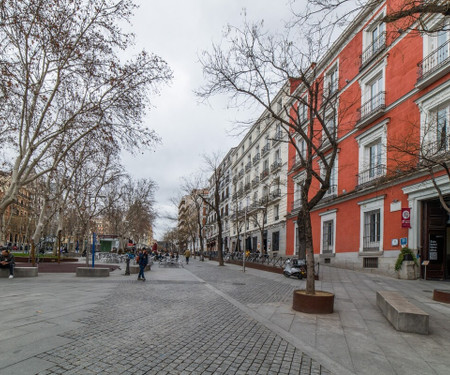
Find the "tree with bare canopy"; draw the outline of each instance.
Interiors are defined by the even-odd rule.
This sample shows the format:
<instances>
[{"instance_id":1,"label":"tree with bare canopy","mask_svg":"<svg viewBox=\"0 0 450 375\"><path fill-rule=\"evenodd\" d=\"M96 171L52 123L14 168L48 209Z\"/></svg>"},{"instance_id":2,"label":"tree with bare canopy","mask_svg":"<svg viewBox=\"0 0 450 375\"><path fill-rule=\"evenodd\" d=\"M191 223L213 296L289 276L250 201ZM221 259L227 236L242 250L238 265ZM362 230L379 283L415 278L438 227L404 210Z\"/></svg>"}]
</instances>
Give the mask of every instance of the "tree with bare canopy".
<instances>
[{"instance_id":1,"label":"tree with bare canopy","mask_svg":"<svg viewBox=\"0 0 450 375\"><path fill-rule=\"evenodd\" d=\"M254 24L245 21L242 28L229 26L224 42L220 45L213 45L211 52L204 52L201 57L206 83L197 92L200 98L205 100L215 94L228 94L231 103L238 106L256 104L266 113L268 118L261 120L279 127L287 134L288 140L296 150L297 168L302 172L301 201L301 208L297 219L299 255L307 260L308 267L307 284L307 293L314 294L314 258L310 212L320 201L328 191L338 148L337 139L338 135L337 122L342 131L347 125L336 117L344 118L346 111L354 104L336 100L339 86L327 84L316 63L328 46L322 40L307 36L301 40L292 40L289 33L282 35L271 35L264 30L262 23ZM291 33L297 36L301 33Z\"/></svg>"},{"instance_id":2,"label":"tree with bare canopy","mask_svg":"<svg viewBox=\"0 0 450 375\"><path fill-rule=\"evenodd\" d=\"M0 4L0 68L2 73L0 79L0 140L10 163L10 179L0 200L0 241L4 240L3 216L7 207L15 201L19 190L42 176L50 173L76 144L86 137L102 138L119 148L126 147L131 150L142 147L151 147L159 140L157 135L142 123L146 108L150 102L149 94L158 94L161 86L171 80L172 73L166 62L156 55L143 51L125 62L121 57L122 52L133 43L133 35L122 30L118 25L129 21L135 6L131 0L2 0Z\"/></svg>"}]
</instances>

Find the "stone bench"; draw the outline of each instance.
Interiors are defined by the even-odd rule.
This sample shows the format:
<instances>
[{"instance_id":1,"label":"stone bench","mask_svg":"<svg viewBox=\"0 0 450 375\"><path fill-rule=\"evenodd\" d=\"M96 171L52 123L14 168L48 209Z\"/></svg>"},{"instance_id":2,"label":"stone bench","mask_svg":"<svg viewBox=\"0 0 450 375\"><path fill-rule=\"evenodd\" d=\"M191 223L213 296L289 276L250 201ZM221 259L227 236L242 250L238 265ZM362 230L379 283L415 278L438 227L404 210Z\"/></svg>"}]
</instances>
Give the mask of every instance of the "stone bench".
<instances>
[{"instance_id":1,"label":"stone bench","mask_svg":"<svg viewBox=\"0 0 450 375\"><path fill-rule=\"evenodd\" d=\"M130 274L138 274L139 272L139 265L130 265ZM151 269L151 264L147 264L147 266L146 266L144 271L150 271Z\"/></svg>"},{"instance_id":2,"label":"stone bench","mask_svg":"<svg viewBox=\"0 0 450 375\"><path fill-rule=\"evenodd\" d=\"M37 277L38 275L38 268L36 267L15 267L14 270L14 277ZM0 277L4 278L8 278L9 276L9 269L4 268L0 268Z\"/></svg>"},{"instance_id":3,"label":"stone bench","mask_svg":"<svg viewBox=\"0 0 450 375\"><path fill-rule=\"evenodd\" d=\"M397 331L425 334L429 334L429 314L428 314L416 306L411 303L397 292L389 291L377 291L377 304L386 318L394 327Z\"/></svg>"}]
</instances>

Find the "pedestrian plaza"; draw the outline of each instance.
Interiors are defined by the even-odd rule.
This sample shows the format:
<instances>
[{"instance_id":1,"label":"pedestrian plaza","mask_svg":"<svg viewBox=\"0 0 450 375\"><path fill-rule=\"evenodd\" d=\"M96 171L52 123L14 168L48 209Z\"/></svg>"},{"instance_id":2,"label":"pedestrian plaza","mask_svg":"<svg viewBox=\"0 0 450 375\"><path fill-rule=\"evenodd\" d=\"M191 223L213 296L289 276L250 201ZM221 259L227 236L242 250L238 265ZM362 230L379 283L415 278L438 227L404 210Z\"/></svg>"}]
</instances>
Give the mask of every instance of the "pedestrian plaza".
<instances>
[{"instance_id":1,"label":"pedestrian plaza","mask_svg":"<svg viewBox=\"0 0 450 375\"><path fill-rule=\"evenodd\" d=\"M280 274L260 271L229 264L221 267L214 261L191 259L190 263L182 268L153 267L146 274L147 283L137 282L136 275L124 276L124 268L113 270L107 278L81 278L72 273L42 273L33 278L0 279L2 302L0 306L3 326L0 338L0 375L37 374L333 374L417 374L450 374L450 305L432 300L433 289L450 289L446 281L398 280L378 275L322 266L315 288L335 292L335 310L333 314L311 315L292 310L292 292L305 286L305 280L289 279ZM377 290L397 291L430 315L430 335L397 332L389 323L376 305Z\"/></svg>"}]
</instances>

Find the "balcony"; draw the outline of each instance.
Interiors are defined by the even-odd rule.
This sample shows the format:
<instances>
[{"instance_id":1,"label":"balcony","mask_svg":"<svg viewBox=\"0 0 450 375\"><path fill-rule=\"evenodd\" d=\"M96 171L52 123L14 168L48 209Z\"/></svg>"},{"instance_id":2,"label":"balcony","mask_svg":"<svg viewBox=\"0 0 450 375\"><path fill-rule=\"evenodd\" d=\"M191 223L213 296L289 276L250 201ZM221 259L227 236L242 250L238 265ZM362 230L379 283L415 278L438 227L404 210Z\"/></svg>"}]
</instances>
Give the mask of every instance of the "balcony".
<instances>
[{"instance_id":1,"label":"balcony","mask_svg":"<svg viewBox=\"0 0 450 375\"><path fill-rule=\"evenodd\" d=\"M262 156L264 157L270 150L270 145L268 142L262 149Z\"/></svg>"},{"instance_id":2,"label":"balcony","mask_svg":"<svg viewBox=\"0 0 450 375\"><path fill-rule=\"evenodd\" d=\"M262 181L266 178L268 177L269 173L269 169L267 168L265 169L264 169L260 175L260 181Z\"/></svg>"},{"instance_id":3,"label":"balcony","mask_svg":"<svg viewBox=\"0 0 450 375\"><path fill-rule=\"evenodd\" d=\"M275 145L282 140L283 135L282 130L278 130L278 132L277 130L272 141L272 145L274 146Z\"/></svg>"},{"instance_id":4,"label":"balcony","mask_svg":"<svg viewBox=\"0 0 450 375\"><path fill-rule=\"evenodd\" d=\"M234 184L237 183L239 178L237 177L239 176L234 176L232 179L232 181Z\"/></svg>"},{"instance_id":5,"label":"balcony","mask_svg":"<svg viewBox=\"0 0 450 375\"><path fill-rule=\"evenodd\" d=\"M375 57L382 51L386 48L386 32L384 32L379 35L379 37L374 40L363 52L361 56L360 55L361 63L360 70L361 70Z\"/></svg>"},{"instance_id":6,"label":"balcony","mask_svg":"<svg viewBox=\"0 0 450 375\"><path fill-rule=\"evenodd\" d=\"M247 172L251 170L252 164L253 163L249 162L245 165L245 172Z\"/></svg>"},{"instance_id":7,"label":"balcony","mask_svg":"<svg viewBox=\"0 0 450 375\"><path fill-rule=\"evenodd\" d=\"M274 189L274 190L270 192L270 196L271 200L275 200L281 198L281 189Z\"/></svg>"},{"instance_id":8,"label":"balcony","mask_svg":"<svg viewBox=\"0 0 450 375\"><path fill-rule=\"evenodd\" d=\"M282 167L282 162L280 160L276 160L278 161L273 162L271 166L271 172L274 172L278 170Z\"/></svg>"},{"instance_id":9,"label":"balcony","mask_svg":"<svg viewBox=\"0 0 450 375\"><path fill-rule=\"evenodd\" d=\"M260 159L260 153L258 153L253 157L252 162L253 160L253 165L259 164L258 163Z\"/></svg>"},{"instance_id":10,"label":"balcony","mask_svg":"<svg viewBox=\"0 0 450 375\"><path fill-rule=\"evenodd\" d=\"M367 101L358 109L359 115L359 119L357 120L356 127L358 128L362 128L379 118L385 113L385 107L386 109L385 100L385 96L386 92L382 91L372 97Z\"/></svg>"},{"instance_id":11,"label":"balcony","mask_svg":"<svg viewBox=\"0 0 450 375\"><path fill-rule=\"evenodd\" d=\"M357 175L357 187L360 188L369 186L375 184L378 180L386 175L386 167L387 166L380 164L363 171Z\"/></svg>"},{"instance_id":12,"label":"balcony","mask_svg":"<svg viewBox=\"0 0 450 375\"><path fill-rule=\"evenodd\" d=\"M237 197L239 197L239 198L243 196L244 191L242 188L238 190L237 193Z\"/></svg>"},{"instance_id":13,"label":"balcony","mask_svg":"<svg viewBox=\"0 0 450 375\"><path fill-rule=\"evenodd\" d=\"M323 198L325 199L335 197L337 196L337 185L330 185L329 189L328 189Z\"/></svg>"},{"instance_id":14,"label":"balcony","mask_svg":"<svg viewBox=\"0 0 450 375\"><path fill-rule=\"evenodd\" d=\"M242 177L244 174L244 169L241 169L238 174L238 177Z\"/></svg>"},{"instance_id":15,"label":"balcony","mask_svg":"<svg viewBox=\"0 0 450 375\"><path fill-rule=\"evenodd\" d=\"M450 158L450 135L437 141L431 142L427 142L422 145L420 154L421 160L421 164L425 165L434 163Z\"/></svg>"},{"instance_id":16,"label":"balcony","mask_svg":"<svg viewBox=\"0 0 450 375\"><path fill-rule=\"evenodd\" d=\"M301 199L297 199L292 202L292 206L291 211L295 211L299 210L302 206L302 202Z\"/></svg>"},{"instance_id":17,"label":"balcony","mask_svg":"<svg viewBox=\"0 0 450 375\"><path fill-rule=\"evenodd\" d=\"M250 182L247 182L246 184L245 182L244 189L246 192L250 190L251 189L251 185Z\"/></svg>"},{"instance_id":18,"label":"balcony","mask_svg":"<svg viewBox=\"0 0 450 375\"><path fill-rule=\"evenodd\" d=\"M264 194L262 198L260 199L259 204L260 206L264 206L268 204L270 198L269 194L265 193L267 194Z\"/></svg>"},{"instance_id":19,"label":"balcony","mask_svg":"<svg viewBox=\"0 0 450 375\"><path fill-rule=\"evenodd\" d=\"M252 181L252 185L254 189L257 185L258 187L260 177L258 176L256 176Z\"/></svg>"},{"instance_id":20,"label":"balcony","mask_svg":"<svg viewBox=\"0 0 450 375\"><path fill-rule=\"evenodd\" d=\"M418 77L416 87L423 88L428 85L434 82L445 75L450 72L450 39L448 41L432 52L426 57L418 64Z\"/></svg>"},{"instance_id":21,"label":"balcony","mask_svg":"<svg viewBox=\"0 0 450 375\"><path fill-rule=\"evenodd\" d=\"M291 169L291 171L293 171L300 167L302 164L302 162L299 156L298 157L297 153L293 159L293 163Z\"/></svg>"}]
</instances>

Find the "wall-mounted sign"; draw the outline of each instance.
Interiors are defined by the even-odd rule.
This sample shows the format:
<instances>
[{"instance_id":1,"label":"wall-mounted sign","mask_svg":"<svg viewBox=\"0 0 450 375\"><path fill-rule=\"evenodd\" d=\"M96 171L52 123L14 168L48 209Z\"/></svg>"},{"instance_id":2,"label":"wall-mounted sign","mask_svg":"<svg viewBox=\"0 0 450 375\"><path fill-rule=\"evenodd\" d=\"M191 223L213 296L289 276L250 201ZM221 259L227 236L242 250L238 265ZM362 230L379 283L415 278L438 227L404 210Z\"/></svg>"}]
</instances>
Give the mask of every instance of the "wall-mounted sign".
<instances>
[{"instance_id":1,"label":"wall-mounted sign","mask_svg":"<svg viewBox=\"0 0 450 375\"><path fill-rule=\"evenodd\" d=\"M398 246L399 244L399 240L397 239L392 239L391 242L391 246Z\"/></svg>"},{"instance_id":2,"label":"wall-mounted sign","mask_svg":"<svg viewBox=\"0 0 450 375\"><path fill-rule=\"evenodd\" d=\"M410 208L402 208L401 211L402 227L411 228L410 221Z\"/></svg>"},{"instance_id":3,"label":"wall-mounted sign","mask_svg":"<svg viewBox=\"0 0 450 375\"><path fill-rule=\"evenodd\" d=\"M401 238L400 241L401 246L403 247L407 246L407 237L403 237L405 238Z\"/></svg>"}]
</instances>

